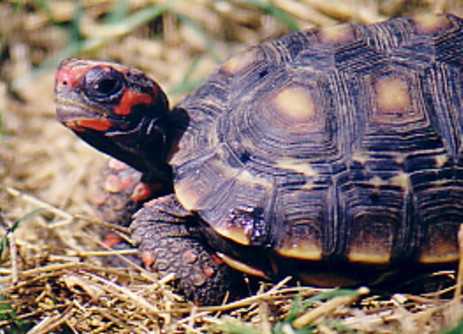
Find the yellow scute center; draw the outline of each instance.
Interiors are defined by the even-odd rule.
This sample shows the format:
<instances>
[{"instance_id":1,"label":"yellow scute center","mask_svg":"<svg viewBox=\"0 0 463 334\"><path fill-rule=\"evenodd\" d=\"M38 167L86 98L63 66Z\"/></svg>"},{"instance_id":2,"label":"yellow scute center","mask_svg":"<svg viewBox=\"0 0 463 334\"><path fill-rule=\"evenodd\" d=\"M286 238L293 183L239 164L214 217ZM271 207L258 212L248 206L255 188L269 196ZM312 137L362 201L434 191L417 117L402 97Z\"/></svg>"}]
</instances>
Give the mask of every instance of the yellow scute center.
<instances>
[{"instance_id":1,"label":"yellow scute center","mask_svg":"<svg viewBox=\"0 0 463 334\"><path fill-rule=\"evenodd\" d=\"M446 28L450 25L450 21L446 16L442 15L434 15L425 13L427 14L423 14L415 16L414 19L415 22L419 31L425 33L432 33Z\"/></svg>"},{"instance_id":2,"label":"yellow scute center","mask_svg":"<svg viewBox=\"0 0 463 334\"><path fill-rule=\"evenodd\" d=\"M320 246L313 243L307 242L300 242L299 244L291 245L286 245L280 248L276 249L277 253L286 257L308 260L316 261L320 260L322 256L322 252Z\"/></svg>"},{"instance_id":3,"label":"yellow scute center","mask_svg":"<svg viewBox=\"0 0 463 334\"><path fill-rule=\"evenodd\" d=\"M399 78L395 77L380 79L376 84L376 100L378 107L386 113L391 112L404 112L408 110L411 105L411 99L410 97L407 83L403 80Z\"/></svg>"},{"instance_id":4,"label":"yellow scute center","mask_svg":"<svg viewBox=\"0 0 463 334\"><path fill-rule=\"evenodd\" d=\"M325 27L320 30L320 37L323 42L332 43L340 43L349 41L354 39L354 35L352 27L348 24L341 24L337 25Z\"/></svg>"},{"instance_id":5,"label":"yellow scute center","mask_svg":"<svg viewBox=\"0 0 463 334\"><path fill-rule=\"evenodd\" d=\"M308 91L301 87L289 87L280 91L275 97L275 101L278 111L282 114L293 119L302 121L311 119L315 113L315 107L314 102L311 96Z\"/></svg>"}]
</instances>

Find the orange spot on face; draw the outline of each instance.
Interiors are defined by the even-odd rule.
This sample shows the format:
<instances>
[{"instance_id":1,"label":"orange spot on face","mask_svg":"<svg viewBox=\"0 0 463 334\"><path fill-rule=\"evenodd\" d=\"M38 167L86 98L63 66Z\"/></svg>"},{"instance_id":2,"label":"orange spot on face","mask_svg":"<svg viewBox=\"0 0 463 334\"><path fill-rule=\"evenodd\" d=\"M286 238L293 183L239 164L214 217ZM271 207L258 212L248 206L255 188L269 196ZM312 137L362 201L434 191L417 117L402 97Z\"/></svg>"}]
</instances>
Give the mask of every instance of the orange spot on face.
<instances>
[{"instance_id":1,"label":"orange spot on face","mask_svg":"<svg viewBox=\"0 0 463 334\"><path fill-rule=\"evenodd\" d=\"M114 109L115 114L122 116L128 115L133 111L133 106L143 104L148 104L152 102L152 98L149 94L141 93L128 89L124 93L124 94L118 106Z\"/></svg>"}]
</instances>

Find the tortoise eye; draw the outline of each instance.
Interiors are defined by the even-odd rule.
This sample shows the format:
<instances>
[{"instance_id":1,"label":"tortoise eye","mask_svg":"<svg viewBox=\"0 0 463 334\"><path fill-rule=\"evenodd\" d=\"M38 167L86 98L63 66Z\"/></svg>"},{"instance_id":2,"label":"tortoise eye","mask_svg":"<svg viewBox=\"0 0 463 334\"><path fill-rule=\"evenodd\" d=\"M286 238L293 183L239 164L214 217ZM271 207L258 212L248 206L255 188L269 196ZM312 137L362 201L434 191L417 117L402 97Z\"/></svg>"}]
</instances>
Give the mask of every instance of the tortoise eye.
<instances>
[{"instance_id":1,"label":"tortoise eye","mask_svg":"<svg viewBox=\"0 0 463 334\"><path fill-rule=\"evenodd\" d=\"M91 99L100 102L110 102L116 100L121 94L125 85L124 77L118 72L110 68L95 67L87 72L85 76L84 93Z\"/></svg>"}]
</instances>

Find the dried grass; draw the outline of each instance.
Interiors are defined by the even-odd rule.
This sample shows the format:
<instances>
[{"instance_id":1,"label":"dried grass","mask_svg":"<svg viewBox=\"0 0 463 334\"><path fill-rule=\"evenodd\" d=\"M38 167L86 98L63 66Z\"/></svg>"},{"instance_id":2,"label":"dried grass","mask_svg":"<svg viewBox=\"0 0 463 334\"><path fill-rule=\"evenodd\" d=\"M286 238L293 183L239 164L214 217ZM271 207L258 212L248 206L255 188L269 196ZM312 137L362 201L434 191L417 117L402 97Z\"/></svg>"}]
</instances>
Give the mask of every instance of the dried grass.
<instances>
[{"instance_id":1,"label":"dried grass","mask_svg":"<svg viewBox=\"0 0 463 334\"><path fill-rule=\"evenodd\" d=\"M23 333L194 333L215 332L238 333L297 333L296 328L304 328L304 333L332 333L347 332L374 333L434 333L456 325L461 317L461 281L457 280L457 286L422 295L396 294L391 297L369 293L365 290L332 292L308 287L288 287L284 281L274 285L264 283L258 295L233 303L209 308L195 307L175 294L169 286L174 276L159 277L133 264L124 269L101 266L101 256L119 256L125 252L104 249L96 231L101 222L94 218L87 197L103 157L74 137L55 121L52 92L53 66L60 57L76 54L99 58L109 58L139 67L154 76L169 92L174 103L211 73L218 62L247 45L256 43L268 37L281 35L290 29L333 24L340 21L371 23L396 15L426 11L463 13L461 1L340 0L168 1L81 1L77 12L77 1L5 1L0 3L0 137L0 232L3 236L0 281L3 298L0 302L0 332ZM298 300L314 299L306 308ZM436 274L454 278L454 272Z\"/></svg>"}]
</instances>

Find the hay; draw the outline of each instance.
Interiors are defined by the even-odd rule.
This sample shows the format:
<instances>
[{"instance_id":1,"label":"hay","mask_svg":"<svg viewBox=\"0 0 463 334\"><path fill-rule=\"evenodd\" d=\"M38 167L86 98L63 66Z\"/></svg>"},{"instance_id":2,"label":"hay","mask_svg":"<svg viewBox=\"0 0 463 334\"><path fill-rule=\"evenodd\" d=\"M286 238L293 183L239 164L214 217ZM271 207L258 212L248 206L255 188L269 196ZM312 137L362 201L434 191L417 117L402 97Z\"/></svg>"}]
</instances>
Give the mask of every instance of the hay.
<instances>
[{"instance_id":1,"label":"hay","mask_svg":"<svg viewBox=\"0 0 463 334\"><path fill-rule=\"evenodd\" d=\"M263 284L258 294L237 302L209 308L195 307L174 293L169 285L174 276L160 277L131 263L124 269L101 266L101 256L122 256L128 252L105 249L96 231L101 224L93 215L88 200L88 190L105 158L74 137L54 120L53 89L53 68L61 57L75 55L115 60L140 68L154 76L169 93L172 102L178 101L201 82L222 61L245 46L272 36L279 36L291 29L333 24L342 21L370 23L395 15L420 12L452 12L463 15L463 6L460 1L291 0L167 1L83 1L79 2L46 0L40 1L0 2L0 137L0 232L3 237L0 267L0 283L3 298L0 302L0 332L27 333L73 332L78 333L194 333L215 332L240 333L295 333L297 328L304 328L306 333L337 333L341 332L382 333L400 332L415 333L434 333L456 325L461 318L460 285L421 295L397 294L390 297L361 291L324 290L307 287L288 287L284 281L274 285ZM454 280L454 272L434 273Z\"/></svg>"}]
</instances>

